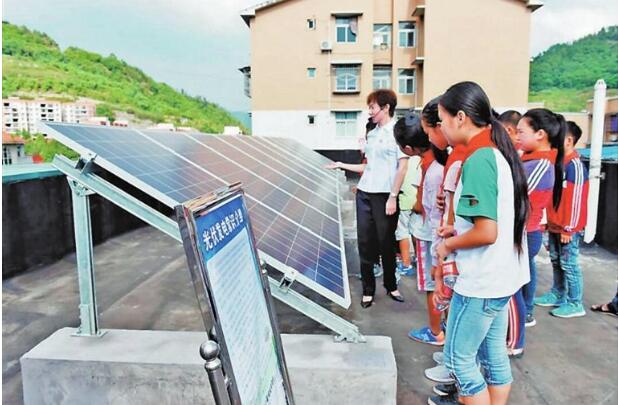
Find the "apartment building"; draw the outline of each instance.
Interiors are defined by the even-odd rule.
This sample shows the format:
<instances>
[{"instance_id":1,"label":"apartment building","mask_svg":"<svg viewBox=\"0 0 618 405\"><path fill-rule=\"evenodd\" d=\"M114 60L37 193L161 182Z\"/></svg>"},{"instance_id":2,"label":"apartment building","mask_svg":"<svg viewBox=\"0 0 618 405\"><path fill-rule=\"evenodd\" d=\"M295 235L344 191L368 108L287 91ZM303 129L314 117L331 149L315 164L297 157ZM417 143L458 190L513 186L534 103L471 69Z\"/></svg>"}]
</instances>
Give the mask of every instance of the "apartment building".
<instances>
[{"instance_id":1,"label":"apartment building","mask_svg":"<svg viewBox=\"0 0 618 405\"><path fill-rule=\"evenodd\" d=\"M245 92L251 99L252 133L258 136L279 136L293 138L316 150L325 151L357 150L367 119L366 96L375 88L392 88L398 95L398 113L411 109L419 109L429 100L445 91L453 83L464 80L474 80L483 86L497 109L526 108L528 93L530 15L542 3L530 0L342 0L270 0L240 13L250 30L251 42L251 65L240 68L245 77Z\"/></svg>"},{"instance_id":2,"label":"apartment building","mask_svg":"<svg viewBox=\"0 0 618 405\"><path fill-rule=\"evenodd\" d=\"M11 133L15 133L21 131L27 131L31 133L39 132L40 130L37 126L37 122L42 121L81 123L87 122L95 114L96 106L93 102L80 100L75 102L67 103L62 103L58 101L39 99L30 100L13 97L7 99L3 99L3 129Z\"/></svg>"},{"instance_id":3,"label":"apartment building","mask_svg":"<svg viewBox=\"0 0 618 405\"><path fill-rule=\"evenodd\" d=\"M95 116L96 110L96 104L92 102L88 101L79 101L72 103L64 103L62 106L62 121L70 123L86 123L90 118Z\"/></svg>"}]
</instances>

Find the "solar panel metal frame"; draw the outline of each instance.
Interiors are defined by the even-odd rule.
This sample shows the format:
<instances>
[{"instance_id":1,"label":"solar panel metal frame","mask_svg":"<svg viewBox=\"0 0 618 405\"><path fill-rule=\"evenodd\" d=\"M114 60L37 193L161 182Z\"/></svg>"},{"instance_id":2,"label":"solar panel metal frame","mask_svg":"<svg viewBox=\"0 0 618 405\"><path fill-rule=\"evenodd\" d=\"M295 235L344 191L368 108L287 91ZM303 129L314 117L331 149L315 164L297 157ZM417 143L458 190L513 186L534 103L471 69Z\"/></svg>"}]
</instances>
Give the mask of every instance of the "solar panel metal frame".
<instances>
[{"instance_id":1,"label":"solar panel metal frame","mask_svg":"<svg viewBox=\"0 0 618 405\"><path fill-rule=\"evenodd\" d=\"M50 122L40 122L45 127L50 138L55 139L84 157L91 158L94 163L125 181L137 187L169 207L173 208L183 201L173 200L160 191L137 178L128 172L71 139L49 125L60 124L65 126L102 129L100 126ZM342 278L344 296L342 297L306 276L297 270L275 259L259 248L260 257L268 264L283 273L288 280L297 281L335 303L347 309L351 303L351 297L349 284L343 232L341 220L341 200L337 197L339 238L340 245ZM206 172L207 169L187 160L186 158L163 145L168 152L184 160ZM122 129L133 132L150 142L157 143L136 128ZM339 181L334 178L338 196L340 191Z\"/></svg>"}]
</instances>

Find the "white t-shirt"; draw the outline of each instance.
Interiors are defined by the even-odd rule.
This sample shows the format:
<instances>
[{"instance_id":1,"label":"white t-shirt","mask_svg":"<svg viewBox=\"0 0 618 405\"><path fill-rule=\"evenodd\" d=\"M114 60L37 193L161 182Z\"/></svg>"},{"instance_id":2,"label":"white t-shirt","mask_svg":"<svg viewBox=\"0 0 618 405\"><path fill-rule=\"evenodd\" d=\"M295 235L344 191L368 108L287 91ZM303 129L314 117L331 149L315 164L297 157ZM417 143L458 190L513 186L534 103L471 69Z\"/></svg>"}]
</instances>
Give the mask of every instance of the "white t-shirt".
<instances>
[{"instance_id":1,"label":"white t-shirt","mask_svg":"<svg viewBox=\"0 0 618 405\"><path fill-rule=\"evenodd\" d=\"M436 200L439 189L442 182L443 172L444 166L434 160L429 167L423 179L423 185L422 202L424 213L424 217L420 215L420 224L417 222L413 228L413 236L418 239L425 241L433 241L433 235L438 227L441 214L436 205ZM420 183L420 177L417 182Z\"/></svg>"},{"instance_id":2,"label":"white t-shirt","mask_svg":"<svg viewBox=\"0 0 618 405\"><path fill-rule=\"evenodd\" d=\"M490 147L485 147L477 150L466 160L463 166L461 178L455 193L455 229L458 235L462 235L473 227L473 217L486 217L496 221L498 229L497 241L493 244L469 249L457 249L456 254L456 262L459 274L454 290L460 295L479 298L500 298L512 295L530 280L526 238L522 237L522 250L521 255L514 244L513 230L514 224L514 189L510 167L505 159L497 149Z\"/></svg>"}]
</instances>

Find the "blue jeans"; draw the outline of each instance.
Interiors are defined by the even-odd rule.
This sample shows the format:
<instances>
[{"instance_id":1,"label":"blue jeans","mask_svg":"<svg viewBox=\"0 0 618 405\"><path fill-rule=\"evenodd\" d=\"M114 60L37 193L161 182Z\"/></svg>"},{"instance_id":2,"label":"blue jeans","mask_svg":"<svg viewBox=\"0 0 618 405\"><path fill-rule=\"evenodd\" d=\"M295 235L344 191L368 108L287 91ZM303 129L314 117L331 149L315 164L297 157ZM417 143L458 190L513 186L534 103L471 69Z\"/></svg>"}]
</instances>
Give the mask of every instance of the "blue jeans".
<instances>
[{"instance_id":1,"label":"blue jeans","mask_svg":"<svg viewBox=\"0 0 618 405\"><path fill-rule=\"evenodd\" d=\"M540 231L527 232L528 257L529 261L530 277L530 282L522 287L522 291L526 309L526 315L532 315L534 307L533 301L535 296L537 280L535 258L539 251L542 244L542 232Z\"/></svg>"},{"instance_id":2,"label":"blue jeans","mask_svg":"<svg viewBox=\"0 0 618 405\"><path fill-rule=\"evenodd\" d=\"M467 297L454 293L451 300L447 326L446 341L444 349L445 365L455 379L461 396L473 396L486 389L487 385L497 386L509 384L513 381L505 343L507 331L508 315L507 303L511 297L494 298L486 299ZM477 358L481 365L483 373L478 369Z\"/></svg>"},{"instance_id":3,"label":"blue jeans","mask_svg":"<svg viewBox=\"0 0 618 405\"><path fill-rule=\"evenodd\" d=\"M561 297L566 297L567 303L582 304L583 296L583 276L578 262L579 252L579 245L582 237L581 233L574 233L570 242L566 244L562 244L560 240L561 234L550 233L549 237L550 257L553 269L553 283L552 292Z\"/></svg>"}]
</instances>

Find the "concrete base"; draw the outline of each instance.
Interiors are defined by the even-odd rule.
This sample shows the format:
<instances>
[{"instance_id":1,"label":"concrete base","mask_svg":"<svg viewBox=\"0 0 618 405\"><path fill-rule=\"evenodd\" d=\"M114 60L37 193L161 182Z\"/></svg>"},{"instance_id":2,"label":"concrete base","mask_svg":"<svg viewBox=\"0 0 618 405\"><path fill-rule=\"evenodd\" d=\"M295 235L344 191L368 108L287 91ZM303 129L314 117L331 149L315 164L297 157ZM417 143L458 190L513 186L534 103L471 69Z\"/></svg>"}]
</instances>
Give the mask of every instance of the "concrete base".
<instances>
[{"instance_id":1,"label":"concrete base","mask_svg":"<svg viewBox=\"0 0 618 405\"><path fill-rule=\"evenodd\" d=\"M25 404L200 404L214 404L203 362L199 354L199 346L206 338L205 332L110 330L101 338L78 337L72 336L76 329L63 327L21 357L21 363ZM368 336L365 344L335 343L330 335L281 335L296 404L396 404L397 372L391 338L379 336Z\"/></svg>"}]
</instances>

